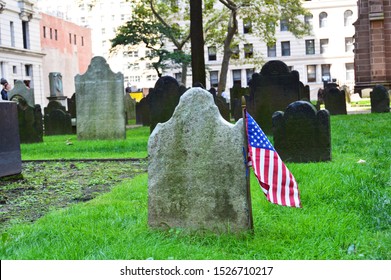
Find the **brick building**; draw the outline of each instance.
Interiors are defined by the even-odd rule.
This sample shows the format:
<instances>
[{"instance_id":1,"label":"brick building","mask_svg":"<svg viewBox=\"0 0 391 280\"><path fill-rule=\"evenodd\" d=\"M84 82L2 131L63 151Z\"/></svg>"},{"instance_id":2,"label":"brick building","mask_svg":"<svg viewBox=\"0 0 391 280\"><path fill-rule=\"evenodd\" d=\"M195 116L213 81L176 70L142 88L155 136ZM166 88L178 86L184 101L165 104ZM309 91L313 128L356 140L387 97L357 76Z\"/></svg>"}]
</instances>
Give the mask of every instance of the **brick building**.
<instances>
[{"instance_id":1,"label":"brick building","mask_svg":"<svg viewBox=\"0 0 391 280\"><path fill-rule=\"evenodd\" d=\"M391 81L391 1L375 0L358 0L358 20L354 23L355 29L355 92L361 92L362 89L371 88L377 84L381 84L390 89Z\"/></svg>"}]
</instances>

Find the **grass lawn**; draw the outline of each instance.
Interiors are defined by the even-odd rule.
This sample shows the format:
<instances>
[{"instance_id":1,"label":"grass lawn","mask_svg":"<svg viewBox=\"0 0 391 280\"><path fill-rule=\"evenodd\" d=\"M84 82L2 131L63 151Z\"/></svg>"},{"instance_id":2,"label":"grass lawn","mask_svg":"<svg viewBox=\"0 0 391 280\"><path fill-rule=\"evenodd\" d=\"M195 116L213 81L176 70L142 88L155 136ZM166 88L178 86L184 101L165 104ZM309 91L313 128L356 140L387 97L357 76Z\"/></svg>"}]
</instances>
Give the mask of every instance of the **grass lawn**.
<instances>
[{"instance_id":1,"label":"grass lawn","mask_svg":"<svg viewBox=\"0 0 391 280\"><path fill-rule=\"evenodd\" d=\"M391 137L390 128L391 114L368 114L358 115L332 116L332 161L323 163L286 164L298 181L303 209L276 206L267 202L254 177L251 178L252 200L255 233L241 235L197 233L188 234L178 228L162 231L150 229L147 225L147 174L142 174L117 184L111 191L85 203L79 203L64 209L52 211L31 225L23 223L15 225L2 234L0 249L0 259L118 259L198 260L246 260L259 259L282 260L322 260L391 259ZM55 158L54 153L60 158L75 157L129 157L133 155L146 156L146 143L149 133L148 127L129 130L127 140L101 145L100 141L82 142L72 139L74 145L65 145L62 137L45 138L45 144L22 145L23 159ZM57 153L54 147L49 153L49 143L56 143L55 147L64 149ZM137 144L133 146L133 135Z\"/></svg>"}]
</instances>

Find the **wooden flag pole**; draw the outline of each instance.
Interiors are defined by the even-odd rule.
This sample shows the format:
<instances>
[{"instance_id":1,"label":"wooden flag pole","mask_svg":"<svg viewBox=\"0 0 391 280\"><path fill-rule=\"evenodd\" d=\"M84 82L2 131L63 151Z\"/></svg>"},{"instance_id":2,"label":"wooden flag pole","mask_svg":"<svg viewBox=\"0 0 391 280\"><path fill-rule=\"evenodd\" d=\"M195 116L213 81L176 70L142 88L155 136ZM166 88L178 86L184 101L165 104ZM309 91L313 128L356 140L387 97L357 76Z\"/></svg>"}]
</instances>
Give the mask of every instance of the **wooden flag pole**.
<instances>
[{"instance_id":1,"label":"wooden flag pole","mask_svg":"<svg viewBox=\"0 0 391 280\"><path fill-rule=\"evenodd\" d=\"M243 151L244 149L244 162L246 170L246 192L248 207L248 220L250 229L253 234L254 230L253 219L252 210L251 194L250 181L250 175L248 163L248 141L247 130L246 125L247 127L246 114L246 103L245 98L246 97L242 96L242 116L243 120L244 136Z\"/></svg>"}]
</instances>

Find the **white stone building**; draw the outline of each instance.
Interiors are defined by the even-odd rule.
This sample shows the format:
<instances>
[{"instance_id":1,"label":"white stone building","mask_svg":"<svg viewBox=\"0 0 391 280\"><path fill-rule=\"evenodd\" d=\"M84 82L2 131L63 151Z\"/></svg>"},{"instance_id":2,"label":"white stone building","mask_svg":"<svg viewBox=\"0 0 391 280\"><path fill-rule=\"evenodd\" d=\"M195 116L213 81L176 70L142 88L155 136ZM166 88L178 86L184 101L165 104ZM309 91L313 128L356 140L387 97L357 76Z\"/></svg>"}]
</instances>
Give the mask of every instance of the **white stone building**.
<instances>
[{"instance_id":1,"label":"white stone building","mask_svg":"<svg viewBox=\"0 0 391 280\"><path fill-rule=\"evenodd\" d=\"M37 1L29 0L6 0L8 1L0 0L0 73L1 77L6 79L12 87L16 80L22 80L32 88L34 88L35 104L44 104L46 100L43 90L42 77L42 59L44 55L41 51L40 40L40 36L39 15L35 9L34 5Z\"/></svg>"},{"instance_id":2,"label":"white stone building","mask_svg":"<svg viewBox=\"0 0 391 280\"><path fill-rule=\"evenodd\" d=\"M275 60L280 60L286 63L291 69L299 72L301 81L310 87L311 100L316 100L318 89L323 87L323 80L330 81L335 81L341 85L346 85L353 89L354 85L354 69L353 36L355 32L353 24L358 17L356 0L314 0L310 1L303 1L303 6L309 10L313 17L303 18L308 23L312 25L312 34L298 39L285 28L284 24L277 25L276 36L276 45L272 48L267 47L266 43L246 31L243 21L239 19L239 32L245 36L247 41L239 44L239 60L231 59L228 73L226 89L227 93L234 84L239 84L243 87L247 87L249 79L254 71L259 72L261 67L256 67L252 64L241 64L240 62L245 56L250 45L254 54L263 57L264 61ZM222 53L215 53L211 46L205 46L205 62L208 73L206 73L207 80L205 85L208 89L213 86L217 88L221 65ZM175 69L164 74L180 78L180 69ZM187 76L187 86L191 86L192 77ZM246 49L244 44L248 44ZM191 71L187 72L191 76Z\"/></svg>"}]
</instances>

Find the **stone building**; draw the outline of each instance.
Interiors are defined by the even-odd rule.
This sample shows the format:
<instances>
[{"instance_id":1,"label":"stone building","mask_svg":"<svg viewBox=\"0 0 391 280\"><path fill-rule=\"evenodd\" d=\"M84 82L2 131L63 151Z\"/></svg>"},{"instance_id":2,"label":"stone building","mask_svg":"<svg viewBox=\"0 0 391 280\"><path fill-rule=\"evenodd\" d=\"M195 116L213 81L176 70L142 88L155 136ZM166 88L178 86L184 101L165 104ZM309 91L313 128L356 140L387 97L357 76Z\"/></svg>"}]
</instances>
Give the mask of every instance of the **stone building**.
<instances>
[{"instance_id":1,"label":"stone building","mask_svg":"<svg viewBox=\"0 0 391 280\"><path fill-rule=\"evenodd\" d=\"M389 88L391 83L391 2L380 0L358 0L358 11L359 15L358 20L354 23L355 29L355 92L359 92L366 88L373 88L377 83Z\"/></svg>"}]
</instances>

